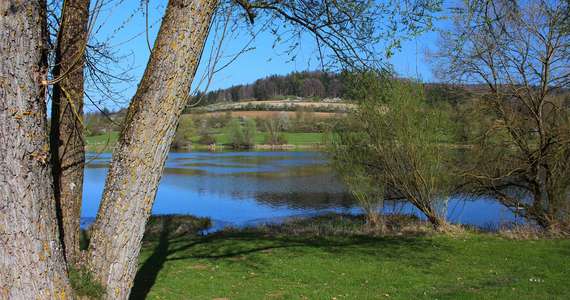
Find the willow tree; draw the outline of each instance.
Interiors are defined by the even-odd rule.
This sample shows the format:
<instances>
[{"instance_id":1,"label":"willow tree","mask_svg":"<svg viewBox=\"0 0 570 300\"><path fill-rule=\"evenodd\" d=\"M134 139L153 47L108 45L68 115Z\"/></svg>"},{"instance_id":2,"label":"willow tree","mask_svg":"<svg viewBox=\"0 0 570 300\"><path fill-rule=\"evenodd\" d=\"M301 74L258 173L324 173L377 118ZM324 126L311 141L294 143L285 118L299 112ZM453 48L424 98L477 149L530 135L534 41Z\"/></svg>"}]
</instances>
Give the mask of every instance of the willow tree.
<instances>
[{"instance_id":1,"label":"willow tree","mask_svg":"<svg viewBox=\"0 0 570 300\"><path fill-rule=\"evenodd\" d=\"M418 209L436 229L445 229L448 196L453 186L453 177L450 173L451 161L444 145L453 135L453 127L444 112L428 105L425 99L422 86L416 83L394 80L388 76L384 78L373 76L383 82L375 97L368 97L360 102L359 106L348 118L349 126L340 127L333 131L331 139L331 152L333 160L343 174L348 169L362 178L363 189L357 185L355 191L362 193L360 197L364 196L381 201L384 196L407 201ZM348 179L349 186L354 189L355 184ZM374 81L364 81L365 85ZM375 82L372 87L379 86Z\"/></svg>"},{"instance_id":2,"label":"willow tree","mask_svg":"<svg viewBox=\"0 0 570 300\"><path fill-rule=\"evenodd\" d=\"M52 184L46 112L47 48L46 8L44 1L0 1L0 36L3 42L0 48L0 227L0 299L50 299L71 297L71 293L57 228L56 207Z\"/></svg>"}]
</instances>

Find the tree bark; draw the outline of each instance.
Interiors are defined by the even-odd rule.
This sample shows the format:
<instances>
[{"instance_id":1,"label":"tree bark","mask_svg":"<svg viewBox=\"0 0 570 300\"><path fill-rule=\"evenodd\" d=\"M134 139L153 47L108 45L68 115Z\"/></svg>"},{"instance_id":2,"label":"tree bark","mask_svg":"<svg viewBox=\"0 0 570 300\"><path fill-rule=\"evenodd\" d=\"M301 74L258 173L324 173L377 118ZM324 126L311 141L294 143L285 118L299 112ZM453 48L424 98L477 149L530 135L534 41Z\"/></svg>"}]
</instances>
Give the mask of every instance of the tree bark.
<instances>
[{"instance_id":1,"label":"tree bark","mask_svg":"<svg viewBox=\"0 0 570 300\"><path fill-rule=\"evenodd\" d=\"M15 0L13 1L0 1L0 99L0 299L62 299L70 297L71 293L62 252L59 241L52 183L47 130L45 87L41 82L46 81L47 63L46 1Z\"/></svg>"},{"instance_id":2,"label":"tree bark","mask_svg":"<svg viewBox=\"0 0 570 300\"><path fill-rule=\"evenodd\" d=\"M58 216L61 242L65 255L66 261L72 265L78 262L79 257L80 227L80 211L81 207L85 154L83 132L83 110L84 56L88 33L87 31L90 0L65 0L62 11L62 19L57 42L55 66L53 72L53 77L57 82L53 87L51 130L50 139L51 147L52 170L54 182L54 190Z\"/></svg>"},{"instance_id":3,"label":"tree bark","mask_svg":"<svg viewBox=\"0 0 570 300\"><path fill-rule=\"evenodd\" d=\"M121 134L113 154L113 159L106 181L103 197L93 229L88 255L89 269L106 288L108 299L127 299L137 268L137 259L146 222L150 214L165 161L181 114L186 104L191 85L208 33L212 16L217 5L217 0L171 0L168 4L154 48L141 82L135 95L130 104Z\"/></svg>"}]
</instances>

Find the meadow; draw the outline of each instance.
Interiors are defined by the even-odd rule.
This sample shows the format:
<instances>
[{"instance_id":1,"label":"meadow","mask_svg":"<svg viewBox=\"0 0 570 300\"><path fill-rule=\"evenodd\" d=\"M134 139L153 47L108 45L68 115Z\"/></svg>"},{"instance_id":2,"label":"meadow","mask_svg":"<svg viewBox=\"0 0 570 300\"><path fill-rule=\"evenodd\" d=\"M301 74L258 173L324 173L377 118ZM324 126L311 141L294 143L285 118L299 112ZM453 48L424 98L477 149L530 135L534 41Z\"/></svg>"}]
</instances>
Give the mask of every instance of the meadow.
<instances>
[{"instance_id":1,"label":"meadow","mask_svg":"<svg viewBox=\"0 0 570 300\"><path fill-rule=\"evenodd\" d=\"M487 233L467 230L453 234L444 234L424 231L401 234L364 234L360 230L363 224L361 219L338 216L327 216L310 219L293 221L282 225L243 229L230 229L204 236L197 234L175 234L176 226L156 227L162 223L156 222L154 228L171 228L156 232L145 241L140 260L140 264L131 299L167 299L562 299L570 293L567 279L570 274L570 240L544 238L534 239L512 239L496 233Z\"/></svg>"}]
</instances>

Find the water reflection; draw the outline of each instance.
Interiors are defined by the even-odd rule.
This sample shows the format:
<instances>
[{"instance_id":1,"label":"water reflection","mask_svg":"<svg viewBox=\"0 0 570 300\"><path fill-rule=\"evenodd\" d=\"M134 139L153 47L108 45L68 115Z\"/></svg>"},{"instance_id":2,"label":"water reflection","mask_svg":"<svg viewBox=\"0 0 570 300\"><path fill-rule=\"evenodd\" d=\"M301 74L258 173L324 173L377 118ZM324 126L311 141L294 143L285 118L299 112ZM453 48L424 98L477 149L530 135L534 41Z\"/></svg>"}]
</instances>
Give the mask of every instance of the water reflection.
<instances>
[{"instance_id":1,"label":"water reflection","mask_svg":"<svg viewBox=\"0 0 570 300\"><path fill-rule=\"evenodd\" d=\"M221 153L199 152L191 153L170 153L168 158L152 212L156 214L188 214L209 217L219 224L230 224L239 226L300 215L309 215L331 211L357 214L359 210L344 187L328 164L326 157L319 152L225 152ZM468 201L460 199L451 199L449 206L449 216L452 221L482 226L496 226L499 222L513 220L513 216L500 205L489 199L479 199ZM85 186L82 216L89 219L96 215L111 154L102 154L96 157L88 155L89 164L85 172ZM418 213L406 203L394 202L386 206L386 212Z\"/></svg>"}]
</instances>

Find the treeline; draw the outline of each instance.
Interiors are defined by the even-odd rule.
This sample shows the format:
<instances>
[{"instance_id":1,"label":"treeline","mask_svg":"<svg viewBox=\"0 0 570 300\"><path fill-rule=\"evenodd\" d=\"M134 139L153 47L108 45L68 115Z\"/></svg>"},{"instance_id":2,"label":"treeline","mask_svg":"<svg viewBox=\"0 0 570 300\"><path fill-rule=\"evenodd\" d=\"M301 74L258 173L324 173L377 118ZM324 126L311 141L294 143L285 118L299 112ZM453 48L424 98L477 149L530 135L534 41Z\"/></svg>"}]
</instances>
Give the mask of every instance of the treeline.
<instances>
[{"instance_id":1,"label":"treeline","mask_svg":"<svg viewBox=\"0 0 570 300\"><path fill-rule=\"evenodd\" d=\"M286 75L274 75L259 79L250 84L238 85L205 93L200 93L191 99L191 103L199 102L199 106L218 103L231 102L238 102L246 100L272 100L298 97L312 99L337 98L348 100L359 100L363 96L346 87L356 84L360 79L357 75L346 72L337 73L317 71L305 71L303 72L293 72ZM446 101L453 105L470 98L474 94L484 90L485 86L473 85L465 85L459 86L443 83L424 84L425 91L428 101Z\"/></svg>"},{"instance_id":2,"label":"treeline","mask_svg":"<svg viewBox=\"0 0 570 300\"><path fill-rule=\"evenodd\" d=\"M343 98L346 78L345 74L339 73L333 73L318 71L306 71L302 72L295 72L285 75L274 75L264 78L256 80L253 84L238 85L225 89L221 89L198 95L191 100L194 102L200 98L200 104L204 105L222 102L238 102L244 100L260 100L277 99L287 97L320 98Z\"/></svg>"},{"instance_id":3,"label":"treeline","mask_svg":"<svg viewBox=\"0 0 570 300\"><path fill-rule=\"evenodd\" d=\"M101 111L88 112L84 114L84 132L86 136L93 136L100 135L115 131L119 131L122 123L126 114L126 110L122 109L117 111L112 111L104 107Z\"/></svg>"}]
</instances>

